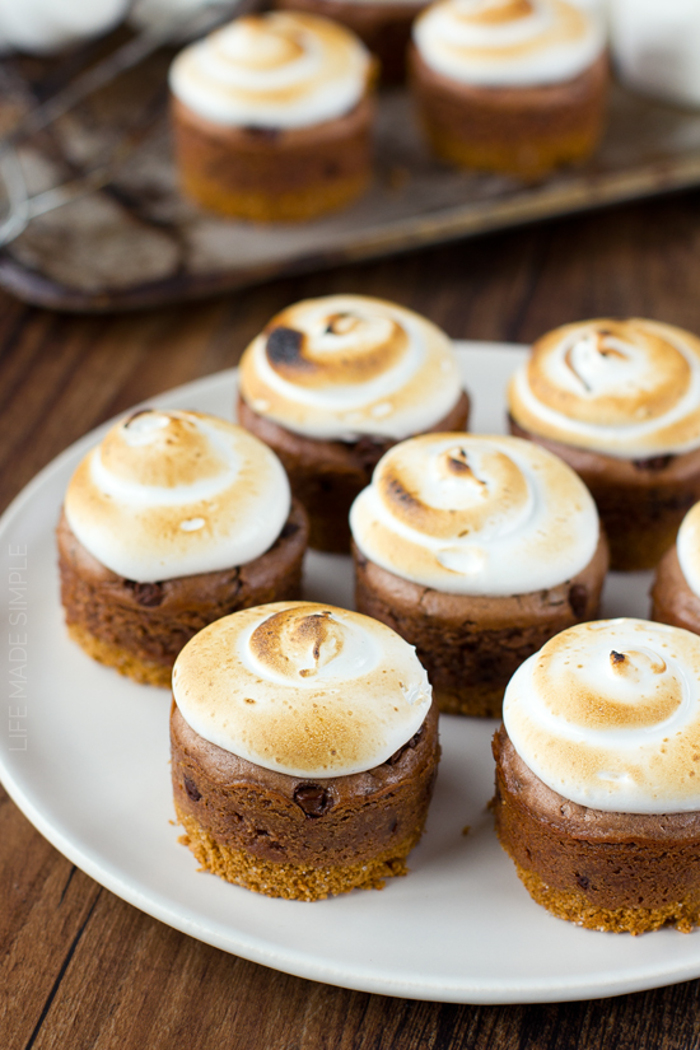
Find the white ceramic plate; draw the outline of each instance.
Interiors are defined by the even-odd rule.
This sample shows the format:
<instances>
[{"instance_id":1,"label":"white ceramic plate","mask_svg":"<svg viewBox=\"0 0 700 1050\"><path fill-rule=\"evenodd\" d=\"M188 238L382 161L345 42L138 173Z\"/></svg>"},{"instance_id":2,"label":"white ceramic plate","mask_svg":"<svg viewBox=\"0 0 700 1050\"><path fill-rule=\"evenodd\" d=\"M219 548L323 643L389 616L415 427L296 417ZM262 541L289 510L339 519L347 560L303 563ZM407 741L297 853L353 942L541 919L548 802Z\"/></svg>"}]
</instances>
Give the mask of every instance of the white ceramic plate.
<instances>
[{"instance_id":1,"label":"white ceramic plate","mask_svg":"<svg viewBox=\"0 0 700 1050\"><path fill-rule=\"evenodd\" d=\"M532 902L496 840L487 806L494 787L490 740L496 723L444 717L441 721L442 763L425 836L410 858L411 875L391 881L382 892L362 891L314 904L267 899L199 872L190 851L178 844L171 803L168 738L169 693L134 684L93 663L65 637L59 603L53 530L69 475L104 427L65 451L24 490L0 521L0 550L7 566L0 605L7 632L8 731L0 746L0 774L7 790L32 823L66 856L111 891L167 924L212 945L282 971L348 988L418 999L478 1003L538 1002L610 996L700 976L700 935L664 930L636 938L586 931L556 919ZM483 432L504 430L504 382L523 352L516 347L464 343L459 356L475 407L471 429ZM153 399L160 406L197 408L230 417L236 377L233 370L208 377ZM349 558L310 554L305 589L309 597L342 605L352 600ZM604 614L647 615L647 574L611 577L605 591Z\"/></svg>"}]
</instances>

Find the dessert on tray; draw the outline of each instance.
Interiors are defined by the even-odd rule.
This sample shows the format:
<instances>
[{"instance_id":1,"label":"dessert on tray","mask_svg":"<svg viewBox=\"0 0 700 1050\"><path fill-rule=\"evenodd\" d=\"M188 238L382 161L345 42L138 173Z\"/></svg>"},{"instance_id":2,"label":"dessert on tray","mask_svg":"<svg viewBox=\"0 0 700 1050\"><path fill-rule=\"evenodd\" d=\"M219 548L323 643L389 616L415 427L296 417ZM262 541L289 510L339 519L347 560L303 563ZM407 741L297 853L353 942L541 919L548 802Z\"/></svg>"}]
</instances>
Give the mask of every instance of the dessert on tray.
<instances>
[{"instance_id":1,"label":"dessert on tray","mask_svg":"<svg viewBox=\"0 0 700 1050\"><path fill-rule=\"evenodd\" d=\"M235 217L263 221L306 220L349 204L367 188L371 175L371 131L374 113L373 88L376 76L375 61L360 40L344 26L304 12L279 12L242 17L185 48L175 59L170 74L176 159L183 192L204 207Z\"/></svg>"},{"instance_id":2,"label":"dessert on tray","mask_svg":"<svg viewBox=\"0 0 700 1050\"><path fill-rule=\"evenodd\" d=\"M418 112L431 147L438 157L460 166L534 179L548 174L561 165L586 159L595 151L604 128L609 76L605 33L601 19L562 0L436 0L415 20L409 62L410 77Z\"/></svg>"},{"instance_id":3,"label":"dessert on tray","mask_svg":"<svg viewBox=\"0 0 700 1050\"><path fill-rule=\"evenodd\" d=\"M651 593L652 601L651 619L688 629L700 635L700 503L696 503L685 516L678 532L676 543L669 548L657 566Z\"/></svg>"},{"instance_id":4,"label":"dessert on tray","mask_svg":"<svg viewBox=\"0 0 700 1050\"><path fill-rule=\"evenodd\" d=\"M389 84L401 82L405 78L406 66L406 52L409 44L412 24L417 14L427 6L428 0L276 0L275 6L282 9L303 10L332 19L345 25L360 37L380 62L380 73L382 81Z\"/></svg>"}]
</instances>

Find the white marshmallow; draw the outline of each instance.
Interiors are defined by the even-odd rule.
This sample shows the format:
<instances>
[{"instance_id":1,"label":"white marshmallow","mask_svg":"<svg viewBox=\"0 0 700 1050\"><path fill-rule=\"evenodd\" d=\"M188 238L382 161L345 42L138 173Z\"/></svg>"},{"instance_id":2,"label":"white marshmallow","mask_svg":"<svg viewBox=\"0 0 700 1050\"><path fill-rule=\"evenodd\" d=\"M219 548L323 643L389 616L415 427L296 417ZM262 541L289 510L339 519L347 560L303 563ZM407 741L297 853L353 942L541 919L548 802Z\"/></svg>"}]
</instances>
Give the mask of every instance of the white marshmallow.
<instances>
[{"instance_id":1,"label":"white marshmallow","mask_svg":"<svg viewBox=\"0 0 700 1050\"><path fill-rule=\"evenodd\" d=\"M224 126L293 129L335 119L351 111L365 95L372 68L369 52L355 34L339 24L306 13L278 11L262 15L242 17L184 49L171 65L170 86L175 97L202 118Z\"/></svg>"},{"instance_id":2,"label":"white marshmallow","mask_svg":"<svg viewBox=\"0 0 700 1050\"><path fill-rule=\"evenodd\" d=\"M435 72L461 83L487 87L520 87L544 85L568 81L580 75L599 58L606 45L605 29L601 20L593 11L588 13L562 0L437 0L414 23L413 38L422 59Z\"/></svg>"},{"instance_id":3,"label":"white marshmallow","mask_svg":"<svg viewBox=\"0 0 700 1050\"><path fill-rule=\"evenodd\" d=\"M534 345L531 359L516 372L509 389L510 410L516 422L526 430L543 437L622 458L643 458L662 454L684 452L700 447L700 339L673 326L647 320L633 319L622 321L600 319L567 325L548 333Z\"/></svg>"},{"instance_id":4,"label":"white marshmallow","mask_svg":"<svg viewBox=\"0 0 700 1050\"><path fill-rule=\"evenodd\" d=\"M294 776L325 777L348 775L374 768L388 759L419 730L430 708L432 695L427 676L412 647L387 626L355 612L309 602L281 602L242 611L214 622L194 637L179 654L173 670L173 693L179 710L192 729L211 743L265 768Z\"/></svg>"},{"instance_id":5,"label":"white marshmallow","mask_svg":"<svg viewBox=\"0 0 700 1050\"><path fill-rule=\"evenodd\" d=\"M92 0L88 3L83 0L4 0L0 4L0 48L15 49L23 52L41 54L55 51L106 32L120 21L128 7L128 0Z\"/></svg>"},{"instance_id":6,"label":"white marshmallow","mask_svg":"<svg viewBox=\"0 0 700 1050\"><path fill-rule=\"evenodd\" d=\"M696 503L685 516L678 532L676 544L677 555L681 570L690 589L700 598L700 503Z\"/></svg>"},{"instance_id":7,"label":"white marshmallow","mask_svg":"<svg viewBox=\"0 0 700 1050\"><path fill-rule=\"evenodd\" d=\"M635 813L687 812L700 809L700 637L682 629L635 619L618 619L575 625L553 638L517 670L506 690L504 701L504 724L516 751L534 773L553 790L575 803L600 810Z\"/></svg>"},{"instance_id":8,"label":"white marshmallow","mask_svg":"<svg viewBox=\"0 0 700 1050\"><path fill-rule=\"evenodd\" d=\"M694 106L700 106L700 4L695 0L619 0L610 0L611 42L616 69L622 82L637 91L675 103Z\"/></svg>"},{"instance_id":9,"label":"white marshmallow","mask_svg":"<svg viewBox=\"0 0 700 1050\"><path fill-rule=\"evenodd\" d=\"M428 320L399 305L365 296L334 295L298 303L279 313L245 351L240 366L240 392L250 408L292 431L318 439L352 440L364 434L399 439L435 425L449 413L461 396L461 382L453 346L446 334Z\"/></svg>"},{"instance_id":10,"label":"white marshmallow","mask_svg":"<svg viewBox=\"0 0 700 1050\"><path fill-rule=\"evenodd\" d=\"M120 421L78 466L68 487L64 508L70 528L84 547L105 566L124 578L141 582L154 582L176 577L223 570L249 562L271 548L288 517L291 504L289 484L281 463L268 447L241 428L217 418L194 412L147 410Z\"/></svg>"},{"instance_id":11,"label":"white marshmallow","mask_svg":"<svg viewBox=\"0 0 700 1050\"><path fill-rule=\"evenodd\" d=\"M364 556L397 576L440 591L466 595L518 595L560 584L576 575L591 561L599 540L598 516L592 497L579 477L559 459L533 443L514 438L453 433L422 435L392 447L377 464L371 485L358 496L351 509L350 523L355 543Z\"/></svg>"}]
</instances>

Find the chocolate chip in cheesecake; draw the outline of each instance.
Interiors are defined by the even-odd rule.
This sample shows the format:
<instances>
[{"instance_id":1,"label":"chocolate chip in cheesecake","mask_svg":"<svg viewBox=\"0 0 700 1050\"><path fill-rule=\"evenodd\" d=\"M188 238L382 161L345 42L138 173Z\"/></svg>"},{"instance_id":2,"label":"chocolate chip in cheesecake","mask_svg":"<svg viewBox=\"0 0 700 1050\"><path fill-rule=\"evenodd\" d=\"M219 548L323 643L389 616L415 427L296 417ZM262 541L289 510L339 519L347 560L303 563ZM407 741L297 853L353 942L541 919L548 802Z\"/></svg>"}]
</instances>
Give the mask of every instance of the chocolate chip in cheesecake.
<instances>
[{"instance_id":1,"label":"chocolate chip in cheesecake","mask_svg":"<svg viewBox=\"0 0 700 1050\"><path fill-rule=\"evenodd\" d=\"M674 458L673 454L667 454L647 458L635 459L632 461L635 468L639 470L647 470L657 472L666 469Z\"/></svg>"},{"instance_id":2,"label":"chocolate chip in cheesecake","mask_svg":"<svg viewBox=\"0 0 700 1050\"><path fill-rule=\"evenodd\" d=\"M293 796L295 802L309 818L317 818L323 815L332 806L332 801L326 789L320 785L308 783L299 785L295 790Z\"/></svg>"},{"instance_id":3,"label":"chocolate chip in cheesecake","mask_svg":"<svg viewBox=\"0 0 700 1050\"><path fill-rule=\"evenodd\" d=\"M413 736L386 760L386 764L395 765L402 757L408 749L415 749L423 733L423 725Z\"/></svg>"},{"instance_id":4,"label":"chocolate chip in cheesecake","mask_svg":"<svg viewBox=\"0 0 700 1050\"><path fill-rule=\"evenodd\" d=\"M280 534L279 539L286 539L296 534L300 530L300 525L292 521L288 520L285 524Z\"/></svg>"},{"instance_id":5,"label":"chocolate chip in cheesecake","mask_svg":"<svg viewBox=\"0 0 700 1050\"><path fill-rule=\"evenodd\" d=\"M127 588L131 589L138 604L148 608L160 606L164 598L164 591L162 583L141 583L125 579L124 583Z\"/></svg>"},{"instance_id":6,"label":"chocolate chip in cheesecake","mask_svg":"<svg viewBox=\"0 0 700 1050\"><path fill-rule=\"evenodd\" d=\"M579 619L584 617L586 613L588 598L588 590L586 586L582 584L574 584L569 588L568 601L573 613Z\"/></svg>"},{"instance_id":7,"label":"chocolate chip in cheesecake","mask_svg":"<svg viewBox=\"0 0 700 1050\"><path fill-rule=\"evenodd\" d=\"M248 135L262 141L274 141L281 135L282 129L278 127L268 127L253 125L248 125L243 129Z\"/></svg>"}]
</instances>

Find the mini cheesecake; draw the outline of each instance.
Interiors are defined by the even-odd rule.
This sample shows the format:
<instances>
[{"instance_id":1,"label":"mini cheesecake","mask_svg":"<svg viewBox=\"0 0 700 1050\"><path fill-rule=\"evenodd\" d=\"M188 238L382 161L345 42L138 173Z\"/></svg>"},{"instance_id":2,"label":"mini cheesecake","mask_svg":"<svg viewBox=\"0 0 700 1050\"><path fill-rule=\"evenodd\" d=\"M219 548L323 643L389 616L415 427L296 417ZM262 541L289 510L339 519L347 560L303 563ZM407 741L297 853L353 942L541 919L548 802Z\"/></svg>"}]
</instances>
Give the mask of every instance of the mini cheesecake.
<instances>
[{"instance_id":1,"label":"mini cheesecake","mask_svg":"<svg viewBox=\"0 0 700 1050\"><path fill-rule=\"evenodd\" d=\"M418 113L432 149L439 158L462 167L532 179L541 178L562 165L585 160L597 149L604 127L609 78L604 29L600 19L562 0L437 0L415 20L409 60L410 79Z\"/></svg>"},{"instance_id":2,"label":"mini cheesecake","mask_svg":"<svg viewBox=\"0 0 700 1050\"><path fill-rule=\"evenodd\" d=\"M176 159L183 193L206 208L229 216L266 222L307 220L347 205L364 192L371 179L371 130L374 117L373 89L376 63L361 41L346 27L307 13L295 11L244 16L182 50L169 71Z\"/></svg>"},{"instance_id":3,"label":"mini cheesecake","mask_svg":"<svg viewBox=\"0 0 700 1050\"><path fill-rule=\"evenodd\" d=\"M372 471L385 451L399 440L419 432L467 429L470 402L462 387L456 355L450 338L432 322L398 304L358 295L333 295L294 304L276 316L244 352L240 366L238 414L239 422L272 447L286 468L294 495L303 503L310 517L310 546L322 550L347 553L350 543L348 516L353 500L371 479Z\"/></svg>"},{"instance_id":4,"label":"mini cheesecake","mask_svg":"<svg viewBox=\"0 0 700 1050\"><path fill-rule=\"evenodd\" d=\"M610 545L613 570L652 569L672 544L683 516L700 497L700 339L688 332L656 321L598 319L566 325L541 337L510 383L508 398L512 434L535 441L564 459L581 476L595 498Z\"/></svg>"},{"instance_id":5,"label":"mini cheesecake","mask_svg":"<svg viewBox=\"0 0 700 1050\"><path fill-rule=\"evenodd\" d=\"M193 412L142 410L120 421L82 462L71 479L57 531L62 602L69 634L91 657L142 683L169 686L173 661L182 647L203 626L242 607L299 596L308 525L302 506L292 502L284 469L271 451L243 429L211 416Z\"/></svg>"},{"instance_id":6,"label":"mini cheesecake","mask_svg":"<svg viewBox=\"0 0 700 1050\"><path fill-rule=\"evenodd\" d=\"M534 900L556 916L591 929L638 934L669 924L687 932L700 922L700 786L696 775L700 754L700 637L674 627L629 618L578 625L553 638L517 671L506 690L503 725L493 741L496 764L495 820L499 841L515 863L517 873Z\"/></svg>"},{"instance_id":7,"label":"mini cheesecake","mask_svg":"<svg viewBox=\"0 0 700 1050\"><path fill-rule=\"evenodd\" d=\"M191 640L178 657L173 674L174 701L171 718L172 776L176 816L185 831L184 841L203 868L231 882L270 896L311 901L361 888L381 888L388 877L407 874L406 859L423 831L439 758L437 715L427 678L411 647L386 627L354 612L308 602L278 603L236 613L212 624Z\"/></svg>"},{"instance_id":8,"label":"mini cheesecake","mask_svg":"<svg viewBox=\"0 0 700 1050\"><path fill-rule=\"evenodd\" d=\"M591 496L576 474L562 461L533 444L510 437L458 434L423 435L398 444L379 461L370 486L355 500L350 519L354 542L356 608L388 624L415 646L427 671L440 709L447 713L499 717L505 685L517 667L550 637L571 624L596 616L608 561L607 546Z\"/></svg>"}]
</instances>

